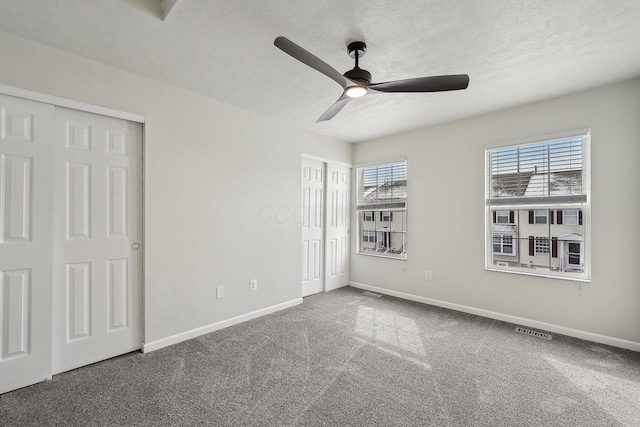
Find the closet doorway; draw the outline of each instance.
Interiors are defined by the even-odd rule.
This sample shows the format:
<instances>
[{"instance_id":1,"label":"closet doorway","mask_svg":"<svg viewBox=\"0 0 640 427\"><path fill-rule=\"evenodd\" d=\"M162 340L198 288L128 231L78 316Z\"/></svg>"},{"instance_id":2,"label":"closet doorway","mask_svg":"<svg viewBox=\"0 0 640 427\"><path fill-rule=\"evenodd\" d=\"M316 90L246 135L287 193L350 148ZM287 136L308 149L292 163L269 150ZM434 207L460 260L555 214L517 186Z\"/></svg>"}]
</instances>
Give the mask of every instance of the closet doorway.
<instances>
[{"instance_id":1,"label":"closet doorway","mask_svg":"<svg viewBox=\"0 0 640 427\"><path fill-rule=\"evenodd\" d=\"M63 107L50 103L0 94L0 379L0 393L29 385L48 378L55 374L141 348L142 337L142 123Z\"/></svg>"},{"instance_id":2,"label":"closet doorway","mask_svg":"<svg viewBox=\"0 0 640 427\"><path fill-rule=\"evenodd\" d=\"M347 285L349 278L350 183L351 166L312 157L303 157L302 163L302 296L305 297L319 292L332 290Z\"/></svg>"}]
</instances>

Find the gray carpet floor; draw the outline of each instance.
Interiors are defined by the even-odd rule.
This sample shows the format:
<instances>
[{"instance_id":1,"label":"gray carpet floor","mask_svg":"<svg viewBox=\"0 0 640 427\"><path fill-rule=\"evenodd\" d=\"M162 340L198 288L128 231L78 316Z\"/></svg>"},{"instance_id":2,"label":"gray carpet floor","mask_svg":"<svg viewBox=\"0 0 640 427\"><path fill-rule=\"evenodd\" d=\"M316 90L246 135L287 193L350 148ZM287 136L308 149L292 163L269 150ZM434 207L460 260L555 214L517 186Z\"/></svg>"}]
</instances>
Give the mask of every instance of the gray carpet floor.
<instances>
[{"instance_id":1,"label":"gray carpet floor","mask_svg":"<svg viewBox=\"0 0 640 427\"><path fill-rule=\"evenodd\" d=\"M52 380L0 396L0 425L5 426L407 426L640 426L640 354L559 335L550 340L513 332L516 325L389 297L373 298L352 287L304 298L304 304L144 355L136 352L55 376Z\"/></svg>"}]
</instances>

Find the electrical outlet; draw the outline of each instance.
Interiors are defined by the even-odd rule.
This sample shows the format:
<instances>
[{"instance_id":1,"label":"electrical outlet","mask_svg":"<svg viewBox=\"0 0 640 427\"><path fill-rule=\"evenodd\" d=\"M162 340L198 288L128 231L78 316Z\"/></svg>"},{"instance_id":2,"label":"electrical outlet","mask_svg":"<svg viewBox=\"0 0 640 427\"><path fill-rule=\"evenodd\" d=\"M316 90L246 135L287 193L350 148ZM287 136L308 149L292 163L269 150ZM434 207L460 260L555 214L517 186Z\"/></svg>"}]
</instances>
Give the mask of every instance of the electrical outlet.
<instances>
[{"instance_id":1,"label":"electrical outlet","mask_svg":"<svg viewBox=\"0 0 640 427\"><path fill-rule=\"evenodd\" d=\"M217 286L216 291L216 298L219 299L224 298L224 286Z\"/></svg>"},{"instance_id":2,"label":"electrical outlet","mask_svg":"<svg viewBox=\"0 0 640 427\"><path fill-rule=\"evenodd\" d=\"M430 270L426 270L426 274L425 276L426 280L432 280L432 271Z\"/></svg>"},{"instance_id":3,"label":"electrical outlet","mask_svg":"<svg viewBox=\"0 0 640 427\"><path fill-rule=\"evenodd\" d=\"M257 279L252 279L250 282L250 289L251 291L255 291L257 290L257 286L258 284Z\"/></svg>"}]
</instances>

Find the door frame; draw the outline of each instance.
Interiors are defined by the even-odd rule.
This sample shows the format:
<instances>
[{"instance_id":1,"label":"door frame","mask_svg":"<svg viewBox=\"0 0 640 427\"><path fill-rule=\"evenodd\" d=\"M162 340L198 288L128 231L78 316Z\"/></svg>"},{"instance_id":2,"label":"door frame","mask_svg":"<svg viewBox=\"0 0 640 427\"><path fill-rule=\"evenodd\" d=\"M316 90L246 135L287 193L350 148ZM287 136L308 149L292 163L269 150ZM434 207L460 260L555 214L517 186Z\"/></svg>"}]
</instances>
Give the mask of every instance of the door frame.
<instances>
[{"instance_id":1,"label":"door frame","mask_svg":"<svg viewBox=\"0 0 640 427\"><path fill-rule=\"evenodd\" d=\"M39 93L25 89L0 84L0 93L11 96L53 105L87 112L110 117L122 119L143 124L143 149L144 147L144 125L146 121L146 117L142 115L120 111L108 108L85 103L52 95Z\"/></svg>"},{"instance_id":2,"label":"door frame","mask_svg":"<svg viewBox=\"0 0 640 427\"><path fill-rule=\"evenodd\" d=\"M145 146L146 148L146 116L81 102L61 97L3 84L0 84L0 94L51 105L55 107L63 107L113 118L120 119L141 124L142 129L141 148L141 174L140 178L141 198L141 251L142 249L140 271L141 301L140 313L141 319L141 337L140 350L143 351L146 338L145 299L145 276L146 254L145 245L146 225L145 216L146 194L146 181L145 177L146 163ZM53 299L51 299L51 307L53 310ZM51 379L52 373L50 373L47 379Z\"/></svg>"}]
</instances>

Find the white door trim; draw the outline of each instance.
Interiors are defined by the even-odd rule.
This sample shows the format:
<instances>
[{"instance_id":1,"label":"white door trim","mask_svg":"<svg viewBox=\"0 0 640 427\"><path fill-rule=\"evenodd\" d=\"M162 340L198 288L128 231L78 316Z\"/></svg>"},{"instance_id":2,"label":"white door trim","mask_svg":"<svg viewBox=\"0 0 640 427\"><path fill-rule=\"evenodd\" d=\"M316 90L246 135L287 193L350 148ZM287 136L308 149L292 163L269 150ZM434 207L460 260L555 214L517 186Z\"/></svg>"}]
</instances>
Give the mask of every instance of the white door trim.
<instances>
[{"instance_id":1,"label":"white door trim","mask_svg":"<svg viewBox=\"0 0 640 427\"><path fill-rule=\"evenodd\" d=\"M97 106L52 95L40 93L21 88L0 84L0 93L25 99L67 108L93 113L104 116L122 119L133 122L141 123L145 123L146 119L145 116L116 110L105 107Z\"/></svg>"}]
</instances>

